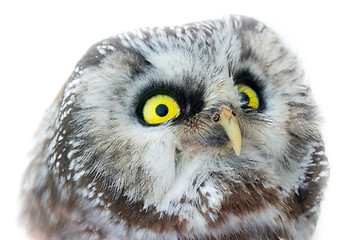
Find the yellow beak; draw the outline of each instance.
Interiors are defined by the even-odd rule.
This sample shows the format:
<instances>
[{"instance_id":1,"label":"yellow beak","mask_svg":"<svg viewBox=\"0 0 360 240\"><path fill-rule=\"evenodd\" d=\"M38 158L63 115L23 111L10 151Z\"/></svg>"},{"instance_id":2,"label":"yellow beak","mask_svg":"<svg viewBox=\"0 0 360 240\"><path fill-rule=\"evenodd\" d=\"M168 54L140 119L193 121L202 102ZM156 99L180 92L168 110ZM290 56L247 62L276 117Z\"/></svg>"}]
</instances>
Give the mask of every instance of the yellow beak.
<instances>
[{"instance_id":1,"label":"yellow beak","mask_svg":"<svg viewBox=\"0 0 360 240\"><path fill-rule=\"evenodd\" d=\"M223 106L220 107L220 118L218 123L222 126L227 134L229 139L230 139L230 143L235 152L237 156L239 156L241 151L241 133L238 122L232 113L230 109L223 105Z\"/></svg>"}]
</instances>

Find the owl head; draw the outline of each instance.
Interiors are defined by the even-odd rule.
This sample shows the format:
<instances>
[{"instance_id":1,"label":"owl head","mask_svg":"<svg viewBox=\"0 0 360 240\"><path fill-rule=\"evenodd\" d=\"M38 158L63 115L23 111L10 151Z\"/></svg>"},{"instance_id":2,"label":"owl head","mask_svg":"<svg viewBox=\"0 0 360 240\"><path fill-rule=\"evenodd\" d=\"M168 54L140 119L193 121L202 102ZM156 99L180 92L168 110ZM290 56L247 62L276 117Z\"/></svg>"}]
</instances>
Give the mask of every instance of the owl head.
<instances>
[{"instance_id":1,"label":"owl head","mask_svg":"<svg viewBox=\"0 0 360 240\"><path fill-rule=\"evenodd\" d=\"M309 86L304 80L304 73L297 59L270 29L252 18L231 16L225 19L190 24L179 27L171 27L142 29L111 37L94 45L80 61L49 113L50 131L49 152L41 155L51 172L58 176L58 186L64 186L70 182L74 193L82 195L80 189L85 189L89 207L100 204L121 215L125 206L138 203L139 209L178 217L187 222L187 229L202 234L220 231L215 227L211 230L204 226L221 225L229 232L240 227L233 222L241 222L244 229L249 228L247 218L259 221L259 226L279 226L285 222L291 225L289 236L297 236L297 225L301 223L304 229L301 234L308 235L315 221L323 180L320 165L323 148L318 125L319 119ZM125 198L121 205L116 202Z\"/></svg>"}]
</instances>

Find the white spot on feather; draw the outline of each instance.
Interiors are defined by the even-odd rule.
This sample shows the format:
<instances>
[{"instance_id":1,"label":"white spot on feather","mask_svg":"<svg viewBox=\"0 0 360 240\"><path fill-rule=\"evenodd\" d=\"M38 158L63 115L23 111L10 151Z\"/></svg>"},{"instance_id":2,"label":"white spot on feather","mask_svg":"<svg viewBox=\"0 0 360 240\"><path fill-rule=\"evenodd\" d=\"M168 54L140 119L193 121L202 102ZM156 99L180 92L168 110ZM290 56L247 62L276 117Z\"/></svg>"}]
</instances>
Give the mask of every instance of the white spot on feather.
<instances>
[{"instance_id":1,"label":"white spot on feather","mask_svg":"<svg viewBox=\"0 0 360 240\"><path fill-rule=\"evenodd\" d=\"M320 151L315 153L317 155L324 155L326 153L324 151Z\"/></svg>"}]
</instances>

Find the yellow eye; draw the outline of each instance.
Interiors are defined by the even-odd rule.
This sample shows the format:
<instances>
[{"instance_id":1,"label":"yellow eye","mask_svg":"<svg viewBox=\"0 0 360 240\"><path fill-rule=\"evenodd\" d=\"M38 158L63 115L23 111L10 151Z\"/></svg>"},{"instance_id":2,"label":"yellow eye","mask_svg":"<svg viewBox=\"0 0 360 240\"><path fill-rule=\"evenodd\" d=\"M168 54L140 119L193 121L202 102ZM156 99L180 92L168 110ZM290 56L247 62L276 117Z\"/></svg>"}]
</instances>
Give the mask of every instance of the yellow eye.
<instances>
[{"instance_id":1,"label":"yellow eye","mask_svg":"<svg viewBox=\"0 0 360 240\"><path fill-rule=\"evenodd\" d=\"M247 103L247 107L252 107L250 108L258 109L259 107L259 99L255 91L251 88L246 85L242 84L239 84L238 86L238 90L244 102L245 101Z\"/></svg>"},{"instance_id":2,"label":"yellow eye","mask_svg":"<svg viewBox=\"0 0 360 240\"><path fill-rule=\"evenodd\" d=\"M143 117L146 123L151 124L157 124L165 122L171 118L175 118L179 116L180 114L180 108L178 104L175 99L168 95L164 94L158 94L154 96L153 96L146 101L143 107L142 114L143 112Z\"/></svg>"}]
</instances>

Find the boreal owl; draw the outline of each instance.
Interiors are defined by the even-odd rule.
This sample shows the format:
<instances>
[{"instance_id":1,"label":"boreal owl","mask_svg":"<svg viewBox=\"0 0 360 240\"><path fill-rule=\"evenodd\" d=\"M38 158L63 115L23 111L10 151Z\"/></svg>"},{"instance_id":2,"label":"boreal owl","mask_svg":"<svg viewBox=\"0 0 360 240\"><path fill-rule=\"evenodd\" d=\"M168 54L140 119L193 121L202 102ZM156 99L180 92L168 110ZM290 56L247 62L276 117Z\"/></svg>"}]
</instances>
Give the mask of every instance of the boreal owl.
<instances>
[{"instance_id":1,"label":"boreal owl","mask_svg":"<svg viewBox=\"0 0 360 240\"><path fill-rule=\"evenodd\" d=\"M135 239L269 239L309 239L315 227L324 188L329 172L319 125L320 117L309 86L304 79L304 73L296 57L284 45L272 30L254 19L240 16L230 16L223 19L195 23L174 27L145 28L114 36L95 44L77 64L72 74L47 112L38 131L32 160L25 175L22 190L23 203L21 219L33 239Z\"/></svg>"}]
</instances>

